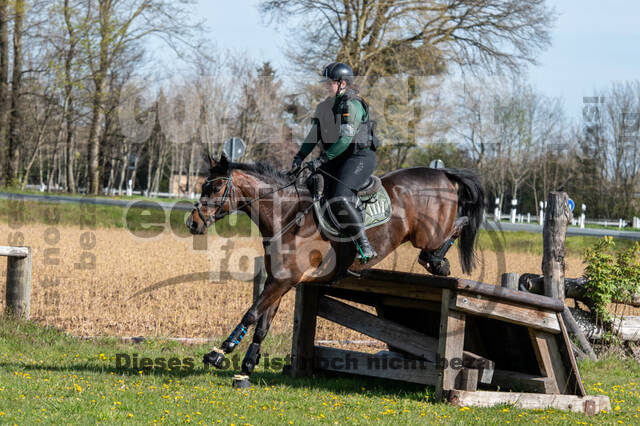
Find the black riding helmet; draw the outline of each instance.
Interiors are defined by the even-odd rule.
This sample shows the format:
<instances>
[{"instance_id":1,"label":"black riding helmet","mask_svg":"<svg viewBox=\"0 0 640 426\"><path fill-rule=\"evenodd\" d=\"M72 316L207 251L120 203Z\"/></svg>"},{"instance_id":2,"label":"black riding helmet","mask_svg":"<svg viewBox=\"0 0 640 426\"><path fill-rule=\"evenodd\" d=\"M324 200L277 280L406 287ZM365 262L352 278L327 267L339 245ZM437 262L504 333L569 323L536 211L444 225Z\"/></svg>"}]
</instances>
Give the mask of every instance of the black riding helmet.
<instances>
[{"instance_id":1,"label":"black riding helmet","mask_svg":"<svg viewBox=\"0 0 640 426\"><path fill-rule=\"evenodd\" d=\"M323 81L331 80L334 81L345 81L349 85L353 84L354 75L351 67L341 62L334 62L326 66L322 74L324 78Z\"/></svg>"}]
</instances>

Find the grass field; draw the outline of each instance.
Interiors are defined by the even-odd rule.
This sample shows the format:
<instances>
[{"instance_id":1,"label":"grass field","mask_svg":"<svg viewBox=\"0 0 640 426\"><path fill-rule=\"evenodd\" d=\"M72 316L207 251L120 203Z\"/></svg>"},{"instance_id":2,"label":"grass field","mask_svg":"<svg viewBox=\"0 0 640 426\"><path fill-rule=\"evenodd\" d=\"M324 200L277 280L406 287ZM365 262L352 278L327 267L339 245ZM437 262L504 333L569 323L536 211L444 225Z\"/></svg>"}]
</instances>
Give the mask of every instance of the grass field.
<instances>
[{"instance_id":1,"label":"grass field","mask_svg":"<svg viewBox=\"0 0 640 426\"><path fill-rule=\"evenodd\" d=\"M240 425L247 424L371 424L511 424L638 424L640 420L640 364L611 357L592 363L581 363L581 371L588 393L609 395L613 410L593 417L553 410L523 410L507 406L486 409L476 408L466 409L433 402L434 389L373 379L317 377L310 379L289 379L274 368L265 369L262 361L253 378L254 387L237 391L230 386L232 371L216 371L204 368L199 360L207 347L188 346L161 340L152 340L137 344L125 344L112 339L89 341L69 337L54 329L11 320L3 316L0 320L0 424L85 424L104 422L112 424L131 423L139 424L176 423ZM177 358L183 367L170 369L116 368L116 354L159 359ZM272 357L286 355L286 349L278 339L268 338L263 351Z\"/></svg>"}]
</instances>

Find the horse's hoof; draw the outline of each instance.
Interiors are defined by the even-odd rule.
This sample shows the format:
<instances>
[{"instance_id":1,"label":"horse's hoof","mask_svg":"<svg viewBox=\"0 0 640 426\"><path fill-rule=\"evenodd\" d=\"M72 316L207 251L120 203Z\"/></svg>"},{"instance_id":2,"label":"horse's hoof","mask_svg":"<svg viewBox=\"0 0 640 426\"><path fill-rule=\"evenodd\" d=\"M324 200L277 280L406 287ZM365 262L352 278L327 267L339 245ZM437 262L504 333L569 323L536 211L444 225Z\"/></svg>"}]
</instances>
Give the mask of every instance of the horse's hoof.
<instances>
[{"instance_id":1,"label":"horse's hoof","mask_svg":"<svg viewBox=\"0 0 640 426\"><path fill-rule=\"evenodd\" d=\"M235 343L229 340L227 340L222 343L221 348L224 353L230 353L235 349L236 345Z\"/></svg>"},{"instance_id":2,"label":"horse's hoof","mask_svg":"<svg viewBox=\"0 0 640 426\"><path fill-rule=\"evenodd\" d=\"M214 367L218 369L223 368L223 364L225 359L224 353L213 351L203 356L203 363Z\"/></svg>"},{"instance_id":3,"label":"horse's hoof","mask_svg":"<svg viewBox=\"0 0 640 426\"><path fill-rule=\"evenodd\" d=\"M232 387L237 389L248 388L252 386L251 382L249 380L249 376L245 375L234 375L232 383Z\"/></svg>"}]
</instances>

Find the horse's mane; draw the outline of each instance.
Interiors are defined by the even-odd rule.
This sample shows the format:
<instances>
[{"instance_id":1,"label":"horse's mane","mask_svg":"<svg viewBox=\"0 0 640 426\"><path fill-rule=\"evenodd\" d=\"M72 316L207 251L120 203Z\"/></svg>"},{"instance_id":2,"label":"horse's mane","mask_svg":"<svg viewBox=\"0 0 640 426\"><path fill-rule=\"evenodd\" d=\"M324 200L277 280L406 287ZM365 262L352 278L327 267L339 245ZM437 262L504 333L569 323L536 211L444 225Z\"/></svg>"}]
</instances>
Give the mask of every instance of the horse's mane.
<instances>
[{"instance_id":1,"label":"horse's mane","mask_svg":"<svg viewBox=\"0 0 640 426\"><path fill-rule=\"evenodd\" d=\"M265 182L270 183L276 186L284 186L292 182L293 178L288 176L286 172L282 172L272 165L268 163L258 161L253 163L240 163L228 162L228 169L223 169L223 167L220 163L211 169L211 173L225 174L230 170L241 170L251 172L257 175L265 181Z\"/></svg>"}]
</instances>

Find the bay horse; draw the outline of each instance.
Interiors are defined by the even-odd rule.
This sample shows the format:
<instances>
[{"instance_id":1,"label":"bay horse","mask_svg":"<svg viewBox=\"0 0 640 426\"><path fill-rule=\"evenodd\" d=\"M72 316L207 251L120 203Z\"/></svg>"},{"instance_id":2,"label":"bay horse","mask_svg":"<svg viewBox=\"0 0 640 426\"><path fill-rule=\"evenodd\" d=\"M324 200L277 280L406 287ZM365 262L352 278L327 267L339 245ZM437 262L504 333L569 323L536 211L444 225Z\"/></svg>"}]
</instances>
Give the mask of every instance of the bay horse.
<instances>
[{"instance_id":1,"label":"bay horse","mask_svg":"<svg viewBox=\"0 0 640 426\"><path fill-rule=\"evenodd\" d=\"M263 163L232 163L223 154L218 162L209 156L210 174L203 186L200 200L186 220L186 224L192 234L205 234L212 223L234 211L241 211L249 215L258 228L263 240L265 255L266 281L262 292L220 348L215 348L202 359L206 363L221 369L226 355L231 353L240 342L251 325L257 323L252 342L242 363L242 374L235 379L249 387L249 377L259 361L260 345L266 336L282 297L295 286L307 282L333 282L350 272L355 274L378 263L400 245L408 241L421 250L419 260L430 272L448 276L448 262L443 268L444 254L456 237L460 237L459 250L463 272L470 273L475 266L474 244L484 209L484 189L477 174L466 169L438 169L419 167L395 170L381 176L381 182L389 195L393 210L391 219L383 224L367 230L367 236L379 255L364 266L355 261L356 254L353 242L328 240L320 231L310 211L312 200L310 192L302 185L297 185L289 175Z\"/></svg>"}]
</instances>

